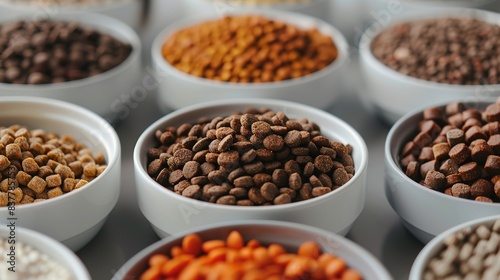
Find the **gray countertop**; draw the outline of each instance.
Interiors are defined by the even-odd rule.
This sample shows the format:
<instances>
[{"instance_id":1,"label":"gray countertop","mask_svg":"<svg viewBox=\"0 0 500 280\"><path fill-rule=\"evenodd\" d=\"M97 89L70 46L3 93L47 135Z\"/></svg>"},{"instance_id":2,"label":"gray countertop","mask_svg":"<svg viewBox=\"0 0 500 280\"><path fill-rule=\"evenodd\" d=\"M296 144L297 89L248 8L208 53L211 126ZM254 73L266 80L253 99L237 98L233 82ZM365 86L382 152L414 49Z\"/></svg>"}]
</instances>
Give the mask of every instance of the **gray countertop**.
<instances>
[{"instance_id":1,"label":"gray countertop","mask_svg":"<svg viewBox=\"0 0 500 280\"><path fill-rule=\"evenodd\" d=\"M366 189L367 193L365 207L353 226L347 237L371 252L388 270L395 279L407 279L412 263L424 245L415 238L406 230L385 198L384 189L384 142L390 127L377 118L361 105L362 93L358 95L356 86L359 82L357 76L356 59L352 59L349 71L349 85L339 100L326 111L344 120L357 130L365 140L369 151L369 159ZM134 181L132 154L136 142L141 133L152 123L164 115L157 107L155 93L151 92L146 99L130 107L130 114L114 126L122 143L122 156L121 195L116 206L109 216L103 228L93 240L77 253L87 267L93 279L110 279L125 262L138 252L159 239L153 231L149 223L140 211L136 199L136 187ZM153 16L160 19L141 34L145 51L144 68L149 64L148 49L154 35L159 32L159 28L181 16L176 11L176 3L172 1L168 11L157 9L153 0Z\"/></svg>"}]
</instances>

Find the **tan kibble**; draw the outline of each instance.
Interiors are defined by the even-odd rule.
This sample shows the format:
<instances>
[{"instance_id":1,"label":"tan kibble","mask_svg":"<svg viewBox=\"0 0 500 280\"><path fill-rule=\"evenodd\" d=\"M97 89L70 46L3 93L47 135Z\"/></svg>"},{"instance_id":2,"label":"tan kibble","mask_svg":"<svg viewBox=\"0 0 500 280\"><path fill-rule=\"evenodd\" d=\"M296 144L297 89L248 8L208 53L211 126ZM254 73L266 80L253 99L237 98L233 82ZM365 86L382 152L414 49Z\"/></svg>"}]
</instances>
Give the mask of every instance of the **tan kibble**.
<instances>
[{"instance_id":1,"label":"tan kibble","mask_svg":"<svg viewBox=\"0 0 500 280\"><path fill-rule=\"evenodd\" d=\"M49 199L52 198L63 195L63 192L60 187L56 187L47 191L47 195Z\"/></svg>"},{"instance_id":2,"label":"tan kibble","mask_svg":"<svg viewBox=\"0 0 500 280\"><path fill-rule=\"evenodd\" d=\"M83 170L83 175L85 175L87 177L95 177L97 174L97 169L95 164L91 162L84 165Z\"/></svg>"},{"instance_id":3,"label":"tan kibble","mask_svg":"<svg viewBox=\"0 0 500 280\"><path fill-rule=\"evenodd\" d=\"M60 164L59 164L54 170L55 173L60 175L63 179L69 178L73 178L74 176L74 174L71 169L67 166Z\"/></svg>"},{"instance_id":4,"label":"tan kibble","mask_svg":"<svg viewBox=\"0 0 500 280\"><path fill-rule=\"evenodd\" d=\"M20 184L24 186L28 186L27 185L30 181L32 178L33 177L29 174L23 171L19 171L16 175L16 179L19 183Z\"/></svg>"},{"instance_id":5,"label":"tan kibble","mask_svg":"<svg viewBox=\"0 0 500 280\"><path fill-rule=\"evenodd\" d=\"M0 155L0 171L2 171L6 169L11 164L9 159L5 156L4 155Z\"/></svg>"},{"instance_id":6,"label":"tan kibble","mask_svg":"<svg viewBox=\"0 0 500 280\"><path fill-rule=\"evenodd\" d=\"M9 205L8 204L8 193L4 192L0 192L0 207L5 206Z\"/></svg>"},{"instance_id":7,"label":"tan kibble","mask_svg":"<svg viewBox=\"0 0 500 280\"><path fill-rule=\"evenodd\" d=\"M40 194L44 191L47 184L45 180L43 178L36 176L34 176L30 181L27 186L38 194Z\"/></svg>"},{"instance_id":8,"label":"tan kibble","mask_svg":"<svg viewBox=\"0 0 500 280\"><path fill-rule=\"evenodd\" d=\"M53 160L59 163L63 163L62 162L64 158L64 154L60 149L56 148L57 149L52 149L51 151L47 153L47 157L48 156L50 160Z\"/></svg>"},{"instance_id":9,"label":"tan kibble","mask_svg":"<svg viewBox=\"0 0 500 280\"><path fill-rule=\"evenodd\" d=\"M99 165L97 168L97 175L95 176L99 176L100 175L106 170L107 166L108 165Z\"/></svg>"},{"instance_id":10,"label":"tan kibble","mask_svg":"<svg viewBox=\"0 0 500 280\"><path fill-rule=\"evenodd\" d=\"M338 51L331 37L320 33L317 29L301 30L289 24L255 15L246 15L244 16L228 16L215 20L205 22L180 30L167 39L162 48L162 53L165 59L176 68L191 75L223 82L245 83L276 82L301 77L320 70L332 63L338 57Z\"/></svg>"},{"instance_id":11,"label":"tan kibble","mask_svg":"<svg viewBox=\"0 0 500 280\"><path fill-rule=\"evenodd\" d=\"M47 183L47 187L52 188L61 186L62 182L61 176L59 174L55 174L46 177L45 180Z\"/></svg>"},{"instance_id":12,"label":"tan kibble","mask_svg":"<svg viewBox=\"0 0 500 280\"><path fill-rule=\"evenodd\" d=\"M31 175L36 175L40 168L36 161L32 158L27 158L22 161L22 165L23 171Z\"/></svg>"},{"instance_id":13,"label":"tan kibble","mask_svg":"<svg viewBox=\"0 0 500 280\"><path fill-rule=\"evenodd\" d=\"M74 189L78 189L86 185L87 183L88 185L88 181L82 179L78 181L75 186Z\"/></svg>"},{"instance_id":14,"label":"tan kibble","mask_svg":"<svg viewBox=\"0 0 500 280\"><path fill-rule=\"evenodd\" d=\"M39 170L36 175L42 178L46 178L46 177L51 175L54 174L53 169L48 166L41 166Z\"/></svg>"},{"instance_id":15,"label":"tan kibble","mask_svg":"<svg viewBox=\"0 0 500 280\"><path fill-rule=\"evenodd\" d=\"M21 201L20 200L20 204L29 204L34 202L34 198L28 195L24 195Z\"/></svg>"},{"instance_id":16,"label":"tan kibble","mask_svg":"<svg viewBox=\"0 0 500 280\"><path fill-rule=\"evenodd\" d=\"M28 141L25 137L21 136L15 138L14 144L18 145L22 152L23 151L28 151L30 147L30 145Z\"/></svg>"},{"instance_id":17,"label":"tan kibble","mask_svg":"<svg viewBox=\"0 0 500 280\"><path fill-rule=\"evenodd\" d=\"M78 161L75 161L68 164L72 171L75 175L77 177L81 176L83 173L83 167L82 162Z\"/></svg>"},{"instance_id":18,"label":"tan kibble","mask_svg":"<svg viewBox=\"0 0 500 280\"><path fill-rule=\"evenodd\" d=\"M66 178L64 181L62 190L66 193L71 191L75 188L76 184L76 183L75 179L71 178Z\"/></svg>"},{"instance_id":19,"label":"tan kibble","mask_svg":"<svg viewBox=\"0 0 500 280\"><path fill-rule=\"evenodd\" d=\"M12 144L14 143L6 145L5 150L5 154L9 159L10 160L22 160L22 152L20 147L16 144Z\"/></svg>"},{"instance_id":20,"label":"tan kibble","mask_svg":"<svg viewBox=\"0 0 500 280\"><path fill-rule=\"evenodd\" d=\"M21 188L17 187L13 189L15 190L10 190L8 191L12 193L11 196L11 197L14 196L14 199L15 203L20 203L24 195L24 194Z\"/></svg>"}]
</instances>

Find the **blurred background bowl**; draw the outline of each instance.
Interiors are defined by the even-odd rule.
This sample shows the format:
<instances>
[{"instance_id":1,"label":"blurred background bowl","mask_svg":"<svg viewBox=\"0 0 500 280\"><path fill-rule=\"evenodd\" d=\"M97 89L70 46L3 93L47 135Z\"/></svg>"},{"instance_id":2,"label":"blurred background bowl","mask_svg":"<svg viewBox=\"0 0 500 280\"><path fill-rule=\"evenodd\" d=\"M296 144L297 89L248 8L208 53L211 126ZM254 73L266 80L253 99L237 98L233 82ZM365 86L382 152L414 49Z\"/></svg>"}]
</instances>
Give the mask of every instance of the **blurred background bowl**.
<instances>
[{"instance_id":1,"label":"blurred background bowl","mask_svg":"<svg viewBox=\"0 0 500 280\"><path fill-rule=\"evenodd\" d=\"M437 9L462 8L469 8L485 10L496 12L500 11L500 3L496 0L472 0L474 1L466 0L402 0L397 2L389 0L370 0L369 7L372 13L371 14L374 18L377 14L381 19L388 13L392 15L399 14L417 12L428 12ZM379 19L373 18L377 20Z\"/></svg>"},{"instance_id":2,"label":"blurred background bowl","mask_svg":"<svg viewBox=\"0 0 500 280\"><path fill-rule=\"evenodd\" d=\"M336 117L315 108L292 102L268 99L243 99L233 100L217 101L195 105L173 112L160 119L148 127L139 138L134 149L134 169L139 207L158 235L163 237L185 231L197 226L202 226L218 222L239 220L266 219L280 220L300 223L318 227L343 235L347 233L364 207L367 162L368 156L366 145L360 135L350 126ZM146 169L148 149L155 145L155 131L170 126L178 126L187 122L193 122L202 117L212 117L229 115L236 111L243 111L251 107L256 108L265 107L275 111L281 111L291 118L306 118L321 127L322 135L345 144L350 144L353 148L353 157L355 168L355 175L343 186L327 194L315 198L283 205L261 206L234 206L215 204L187 198L163 187L149 176Z\"/></svg>"},{"instance_id":3,"label":"blurred background bowl","mask_svg":"<svg viewBox=\"0 0 500 280\"><path fill-rule=\"evenodd\" d=\"M126 24L135 30L139 30L141 26L142 10L142 0L117 0L103 1L100 3L65 3L65 1L47 1L47 3L42 4L29 1L2 0L0 3L0 19L11 17L19 17L23 16L33 20L48 17L58 17L65 14L84 13L95 13L100 14L114 18Z\"/></svg>"},{"instance_id":4,"label":"blurred background bowl","mask_svg":"<svg viewBox=\"0 0 500 280\"><path fill-rule=\"evenodd\" d=\"M60 265L67 269L75 280L91 280L91 277L87 269L80 259L69 249L61 243L46 235L23 227L15 226L15 232L14 239L16 243L12 244L19 250L19 244L28 245L43 254L49 257L51 260L56 262ZM0 237L6 239L12 236L11 231L8 226L4 225L0 228ZM22 260L17 262L16 272L12 274L21 274L21 269L27 269L27 267L22 268L18 265ZM2 254L8 254L8 252L2 252ZM32 264L32 266L36 266L36 264ZM19 255L19 251L15 251L17 252Z\"/></svg>"},{"instance_id":5,"label":"blurred background bowl","mask_svg":"<svg viewBox=\"0 0 500 280\"><path fill-rule=\"evenodd\" d=\"M392 278L379 261L363 248L351 241L343 237L333 233L313 227L299 224L279 221L266 221L253 220L240 222L236 221L231 222L219 223L214 225L197 228L166 238L155 243L144 249L138 253L120 268L113 278L113 280L137 279L147 269L149 257L157 253L168 254L173 246L177 246L181 245L182 238L190 233L196 233L204 240L220 239L224 240L231 231L236 230L240 232L246 241L252 239L256 239L264 245L275 243L282 245L290 252L296 253L299 246L306 241L313 241L317 243L322 251L335 255L345 260L348 266L354 268L362 274L365 280L373 280L378 279L391 280Z\"/></svg>"},{"instance_id":6,"label":"blurred background bowl","mask_svg":"<svg viewBox=\"0 0 500 280\"><path fill-rule=\"evenodd\" d=\"M420 109L409 113L396 122L387 135L385 146L385 194L391 206L399 216L401 221L412 234L423 243L427 243L437 235L450 228L464 222L482 217L500 213L500 203L488 203L450 196L423 186L409 178L402 169L400 163L400 152L404 145L418 133L418 125L422 118L422 111ZM476 101L477 102L463 103L472 108L483 109L492 102ZM445 106L440 104L435 106Z\"/></svg>"},{"instance_id":7,"label":"blurred background bowl","mask_svg":"<svg viewBox=\"0 0 500 280\"><path fill-rule=\"evenodd\" d=\"M132 47L132 51L124 61L116 67L95 76L84 78L83 79L53 84L42 84L36 85L0 83L0 96L23 96L46 97L70 102L84 107L110 120L115 119L121 110L116 104L120 104L122 95L127 94L133 91L134 87L140 85L141 69L141 43L136 33L128 26L124 23L110 17L97 14L83 13L64 13L66 14L56 15L50 19L65 21L73 21L114 37L123 42L129 43ZM0 24L14 21L27 17L0 17Z\"/></svg>"},{"instance_id":8,"label":"blurred background bowl","mask_svg":"<svg viewBox=\"0 0 500 280\"><path fill-rule=\"evenodd\" d=\"M238 12L248 12L246 13L270 10L276 10L296 12L308 15L327 21L329 20L330 0L308 0L286 1L275 1L272 3L250 3L253 1L241 0L183 0L184 5L183 8L187 16L197 14L222 16L229 13Z\"/></svg>"},{"instance_id":9,"label":"blurred background bowl","mask_svg":"<svg viewBox=\"0 0 500 280\"><path fill-rule=\"evenodd\" d=\"M451 236L459 232L468 228L475 229L481 225L485 225L489 228L498 220L500 219L500 215L496 215L478 218L467 222L462 223L458 225L443 232L430 241L420 252L416 258L411 268L409 280L418 280L425 279L424 275L425 271L429 264L430 260L438 256L438 255L445 247L445 240ZM485 279L494 279L492 278L482 278ZM500 246L498 243L497 246Z\"/></svg>"},{"instance_id":10,"label":"blurred background bowl","mask_svg":"<svg viewBox=\"0 0 500 280\"><path fill-rule=\"evenodd\" d=\"M464 17L469 16L494 24L500 24L500 14L472 9L452 8L444 10L428 11L401 15L396 18L390 17L390 22L380 23L376 22L364 32L360 45L360 67L364 84L359 93L360 100L365 107L388 123L393 124L406 113L418 107L465 98L478 98L486 96L500 96L500 84L488 85L455 85L433 82L408 76L390 68L378 60L373 54L371 48L372 41L378 34L396 24L421 20L443 18L449 16Z\"/></svg>"},{"instance_id":11,"label":"blurred background bowl","mask_svg":"<svg viewBox=\"0 0 500 280\"><path fill-rule=\"evenodd\" d=\"M158 92L159 104L165 112L171 109L178 109L193 104L207 101L246 98L269 98L293 101L321 108L326 108L331 105L343 91L343 73L349 57L349 48L345 38L339 31L327 23L309 16L289 12L275 11L258 11L262 16L284 22L302 28L311 28L316 27L321 33L329 35L333 40L339 52L338 57L326 68L303 77L277 82L273 82L249 84L220 82L198 77L182 72L168 63L162 55L162 47L165 41L176 31L194 24L217 18L217 16L199 17L181 21L171 25L162 31L156 38L152 47L152 55L153 65L161 80ZM242 14L238 12L233 15Z\"/></svg>"},{"instance_id":12,"label":"blurred background bowl","mask_svg":"<svg viewBox=\"0 0 500 280\"><path fill-rule=\"evenodd\" d=\"M114 129L102 118L86 109L69 103L51 99L28 97L0 97L0 126L9 126L13 124L19 124L31 129L42 129L47 132L51 131L61 135L72 135L76 141L85 144L93 153L102 152L106 160L107 168L103 173L83 187L60 196L43 201L24 205L17 205L15 209L16 225L35 230L56 239L74 251L78 250L86 244L97 234L104 224L108 215L117 203L120 191L121 153L120 142ZM5 221L11 216L7 207L0 207L0 220Z\"/></svg>"}]
</instances>

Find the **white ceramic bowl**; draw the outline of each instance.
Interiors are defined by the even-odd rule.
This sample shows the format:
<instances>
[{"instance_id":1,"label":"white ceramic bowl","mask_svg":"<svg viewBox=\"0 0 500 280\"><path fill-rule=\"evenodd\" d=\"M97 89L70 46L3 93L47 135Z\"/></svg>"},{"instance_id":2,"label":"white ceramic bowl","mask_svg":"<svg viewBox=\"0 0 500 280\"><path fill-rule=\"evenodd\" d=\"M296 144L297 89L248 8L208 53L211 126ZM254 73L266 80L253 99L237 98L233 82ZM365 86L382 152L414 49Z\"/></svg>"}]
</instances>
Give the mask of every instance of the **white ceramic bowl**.
<instances>
[{"instance_id":1,"label":"white ceramic bowl","mask_svg":"<svg viewBox=\"0 0 500 280\"><path fill-rule=\"evenodd\" d=\"M142 0L123 0L109 1L108 3L92 4L64 4L65 1L54 2L54 4L35 4L27 2L22 2L7 0L0 0L0 18L9 17L14 17L23 16L27 14L33 19L43 17L49 17L58 16L66 14L71 14L75 12L82 13L97 13L114 18L123 22L135 30L139 30L141 25L142 9Z\"/></svg>"},{"instance_id":2,"label":"white ceramic bowl","mask_svg":"<svg viewBox=\"0 0 500 280\"><path fill-rule=\"evenodd\" d=\"M229 0L183 0L184 6L183 5L184 13L188 15L197 14L217 15L219 16L237 11L248 11L277 10L296 12L308 15L327 21L329 20L329 14L330 0L317 0L297 1L297 3L267 3L269 4L261 3L247 3Z\"/></svg>"},{"instance_id":3,"label":"white ceramic bowl","mask_svg":"<svg viewBox=\"0 0 500 280\"><path fill-rule=\"evenodd\" d=\"M364 249L355 243L343 237L321 229L309 226L294 223L278 221L266 221L253 220L241 222L229 222L221 223L189 230L174 236L169 237L159 241L142 250L122 266L112 279L114 280L137 279L146 270L149 257L156 253L168 254L171 247L180 245L183 237L190 233L197 233L203 240L220 239L225 239L232 230L238 230L246 240L253 239L257 239L264 245L275 243L281 244L290 252L296 253L298 248L303 242L310 241L315 241L321 247L322 251L339 256L345 260L348 266L352 267L359 271L363 276L365 280L391 280L392 277L376 258Z\"/></svg>"},{"instance_id":4,"label":"white ceramic bowl","mask_svg":"<svg viewBox=\"0 0 500 280\"><path fill-rule=\"evenodd\" d=\"M110 119L116 119L122 111L121 107L123 104L122 97L132 94L136 86L140 85L141 69L141 63L140 59L141 49L141 44L138 36L129 26L117 20L110 17L97 14L83 13L64 13L51 18L55 20L74 21L104 33L109 34L124 42L128 42L132 47L132 51L127 59L114 68L98 75L78 80L54 84L33 85L0 83L0 96L30 96L51 98L66 101L80 105L91 110L100 115ZM19 17L0 17L0 24L13 21L20 19Z\"/></svg>"},{"instance_id":5,"label":"white ceramic bowl","mask_svg":"<svg viewBox=\"0 0 500 280\"><path fill-rule=\"evenodd\" d=\"M444 240L448 237L455 233L467 228L475 228L481 225L485 225L489 227L493 225L496 220L500 219L500 215L496 215L479 218L466 222L460 224L443 232L430 241L420 252L414 262L411 269L410 273L409 280L419 280L424 279L423 275L428 264L430 260L436 256L445 246Z\"/></svg>"},{"instance_id":6,"label":"white ceramic bowl","mask_svg":"<svg viewBox=\"0 0 500 280\"><path fill-rule=\"evenodd\" d=\"M93 151L103 153L108 166L103 173L84 187L55 198L40 202L16 206L14 212L17 225L35 230L45 234L61 242L76 252L87 243L96 235L103 225L108 215L114 207L119 197L120 185L121 148L118 137L114 129L102 118L88 110L69 103L55 100L31 97L0 97L0 126L19 124L32 129L40 128L46 131L52 131L61 135L66 134L72 135L75 140L84 144ZM0 207L0 221L5 222L11 216L7 207Z\"/></svg>"},{"instance_id":7,"label":"white ceramic bowl","mask_svg":"<svg viewBox=\"0 0 500 280\"><path fill-rule=\"evenodd\" d=\"M426 188L408 177L402 170L399 162L400 158L399 153L404 145L417 134L418 122L422 120L422 113L420 109L409 113L396 122L388 133L385 145L385 194L391 206L400 217L402 222L414 236L424 243L428 242L434 237L444 231L463 222L482 217L500 213L500 203L486 203L450 196L440 192ZM493 102L488 102L477 100L474 104L483 109ZM432 106L444 106L445 103Z\"/></svg>"},{"instance_id":8,"label":"white ceramic bowl","mask_svg":"<svg viewBox=\"0 0 500 280\"><path fill-rule=\"evenodd\" d=\"M337 59L327 67L304 77L284 81L253 84L224 83L193 76L177 69L171 65L163 58L161 50L165 40L178 30L205 21L216 18L216 16L198 17L180 21L164 29L155 39L152 48L152 55L153 65L161 78L158 96L160 105L165 110L169 108L178 109L189 105L206 101L240 98L270 98L288 100L310 105L321 108L328 108L342 92L343 71L348 58L348 46L346 40L342 34L328 23L312 17L295 13L278 11L258 11L264 16L303 28L317 27L320 32L331 36L339 51ZM230 14L241 14L241 12L235 12Z\"/></svg>"},{"instance_id":9,"label":"white ceramic bowl","mask_svg":"<svg viewBox=\"0 0 500 280\"><path fill-rule=\"evenodd\" d=\"M162 237L175 234L196 227L218 222L239 220L266 219L280 220L300 223L318 227L337 233L345 235L364 207L366 175L368 153L365 142L355 130L343 121L336 117L315 108L304 105L286 101L267 99L243 99L238 101L234 100L218 101L190 106L176 111L160 119L148 127L139 138L134 149L134 166L139 206L143 214L149 221L158 235ZM284 205L260 206L230 206L204 202L184 197L169 190L154 181L148 174L146 170L148 149L155 146L154 131L170 126L178 126L186 122L193 122L202 117L224 116L236 111L243 111L250 107L269 108L275 111L281 111L291 118L306 118L318 124L323 134L330 139L351 144L353 148L353 158L356 171L354 177L347 183L341 187L325 195L316 198Z\"/></svg>"},{"instance_id":10,"label":"white ceramic bowl","mask_svg":"<svg viewBox=\"0 0 500 280\"><path fill-rule=\"evenodd\" d=\"M387 24L376 23L366 30L361 40L360 47L360 64L364 85L359 97L365 105L392 125L399 118L416 107L429 105L433 103L446 102L456 99L471 98L476 98L484 96L500 96L500 84L479 86L469 85L452 85L433 82L415 78L403 74L386 66L373 55L370 47L373 39L383 30L398 23L418 20L440 18L448 16L471 16L495 24L500 24L500 14L472 9L458 8L448 8L450 9L428 12L421 12L402 15L397 18L395 17Z\"/></svg>"},{"instance_id":11,"label":"white ceramic bowl","mask_svg":"<svg viewBox=\"0 0 500 280\"><path fill-rule=\"evenodd\" d=\"M496 12L500 11L500 3L496 0L403 0L399 1L383 0L371 0L369 4L370 9L370 13L368 16L373 20L380 20L387 15L391 15L392 16L405 13L431 11L436 9L463 8L469 8L493 11Z\"/></svg>"},{"instance_id":12,"label":"white ceramic bowl","mask_svg":"<svg viewBox=\"0 0 500 280\"><path fill-rule=\"evenodd\" d=\"M0 237L5 238L13 237L16 243L12 245L18 247L20 242L24 245L28 245L40 252L48 256L52 260L69 270L75 280L90 280L91 277L87 269L80 259L69 249L61 243L46 235L23 227L16 226L15 229L14 235L11 235L11 231L9 227L3 224L0 230ZM10 252L0 252L4 255ZM20 273L18 271L12 273Z\"/></svg>"}]
</instances>

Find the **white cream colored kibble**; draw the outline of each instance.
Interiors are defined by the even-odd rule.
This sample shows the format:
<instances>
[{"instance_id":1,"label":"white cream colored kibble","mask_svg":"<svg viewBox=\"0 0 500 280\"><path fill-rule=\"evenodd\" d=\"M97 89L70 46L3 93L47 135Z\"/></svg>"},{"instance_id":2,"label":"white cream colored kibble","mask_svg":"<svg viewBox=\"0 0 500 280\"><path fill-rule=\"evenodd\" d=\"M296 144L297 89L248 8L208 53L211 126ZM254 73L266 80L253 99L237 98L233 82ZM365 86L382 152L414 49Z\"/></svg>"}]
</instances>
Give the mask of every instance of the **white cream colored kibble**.
<instances>
[{"instance_id":1,"label":"white cream colored kibble","mask_svg":"<svg viewBox=\"0 0 500 280\"><path fill-rule=\"evenodd\" d=\"M429 261L425 270L423 280L451 280L455 279L474 280L496 280L500 279L500 219L497 219L491 226L481 225L475 228L469 227L445 238L443 244L444 248L433 257Z\"/></svg>"},{"instance_id":2,"label":"white cream colored kibble","mask_svg":"<svg viewBox=\"0 0 500 280\"><path fill-rule=\"evenodd\" d=\"M45 254L40 252L31 246L23 244L16 240L16 244L8 244L6 239L0 238L0 279L19 280L52 280L56 279L61 280L70 280L74 279L69 270L58 263ZM6 262L9 260L7 255L10 251L10 246L15 245L15 272L9 271L10 264Z\"/></svg>"}]
</instances>

